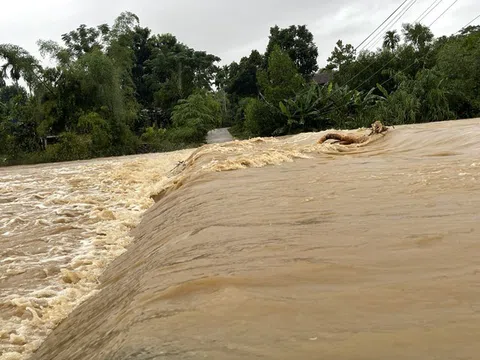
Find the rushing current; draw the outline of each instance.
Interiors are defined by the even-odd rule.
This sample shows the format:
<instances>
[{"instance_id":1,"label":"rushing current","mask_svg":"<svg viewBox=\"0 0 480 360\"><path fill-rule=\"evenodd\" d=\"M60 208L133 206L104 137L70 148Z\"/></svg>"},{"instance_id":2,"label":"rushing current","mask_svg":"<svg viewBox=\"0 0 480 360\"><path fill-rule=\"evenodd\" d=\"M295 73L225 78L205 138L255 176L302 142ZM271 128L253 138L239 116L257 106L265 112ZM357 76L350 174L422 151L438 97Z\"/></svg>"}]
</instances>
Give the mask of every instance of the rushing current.
<instances>
[{"instance_id":1,"label":"rushing current","mask_svg":"<svg viewBox=\"0 0 480 360\"><path fill-rule=\"evenodd\" d=\"M159 191L168 177L168 171L192 151L186 150L169 154L136 156L44 165L6 168L0 169L0 359L22 359L27 357L56 325L67 316L74 307L93 294L98 284L98 277L109 263L123 252L130 241L129 231L137 225L143 212L154 203L149 196Z\"/></svg>"},{"instance_id":2,"label":"rushing current","mask_svg":"<svg viewBox=\"0 0 480 360\"><path fill-rule=\"evenodd\" d=\"M311 133L281 138L261 138L213 145L172 153L0 169L0 359L249 359L477 359L480 352L480 168L480 119L400 126L361 145L316 144L322 133Z\"/></svg>"}]
</instances>

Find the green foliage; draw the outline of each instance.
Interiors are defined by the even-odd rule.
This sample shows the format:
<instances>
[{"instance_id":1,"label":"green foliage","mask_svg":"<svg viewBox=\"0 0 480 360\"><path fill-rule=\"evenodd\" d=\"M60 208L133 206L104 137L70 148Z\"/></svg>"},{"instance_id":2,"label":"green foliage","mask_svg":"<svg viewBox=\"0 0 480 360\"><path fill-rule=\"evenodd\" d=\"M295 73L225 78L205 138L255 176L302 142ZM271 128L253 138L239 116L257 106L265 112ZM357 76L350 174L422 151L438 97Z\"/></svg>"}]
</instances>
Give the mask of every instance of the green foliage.
<instances>
[{"instance_id":1,"label":"green foliage","mask_svg":"<svg viewBox=\"0 0 480 360\"><path fill-rule=\"evenodd\" d=\"M327 60L328 63L327 68L330 69L341 69L345 65L349 64L355 60L356 53L354 47L350 44L343 45L343 40L338 40L335 47L330 56Z\"/></svg>"},{"instance_id":2,"label":"green foliage","mask_svg":"<svg viewBox=\"0 0 480 360\"><path fill-rule=\"evenodd\" d=\"M384 37L383 42L383 47L389 49L389 50L394 51L400 42L400 36L398 35L396 30L390 30L392 31L387 31Z\"/></svg>"},{"instance_id":3,"label":"green foliage","mask_svg":"<svg viewBox=\"0 0 480 360\"><path fill-rule=\"evenodd\" d=\"M210 90L216 68L214 64L221 59L215 56L202 51L196 51L179 42L172 34L156 35L148 40L148 45L153 49L150 58L144 62L145 70L144 76L146 85L150 90L155 106L165 109L170 112L175 105L180 99L184 99L193 94L196 89Z\"/></svg>"},{"instance_id":4,"label":"green foliage","mask_svg":"<svg viewBox=\"0 0 480 360\"><path fill-rule=\"evenodd\" d=\"M152 34L150 29L141 27L137 15L123 11L111 25L103 24L92 27L83 24L62 36L62 43L46 40L38 41L41 55L51 57L54 66L45 67L25 50L12 44L0 44L0 164L28 163L85 159L90 157L123 155L151 151L168 151L203 143L207 132L215 127L229 126L236 137L271 136L321 130L331 127L352 128L369 125L377 119L389 124L401 124L480 116L480 26L470 26L451 36L435 39L430 29L422 24L403 24L401 38L394 29L384 35L382 48L357 54L352 45L337 41L325 70L329 75L329 83L323 87L311 79L317 68L317 49L310 31L304 26L272 27L267 48L264 54L254 50L237 62L218 67L219 58L204 51L196 50L182 43L172 34ZM27 84L28 91L20 85Z\"/></svg>"},{"instance_id":5,"label":"green foliage","mask_svg":"<svg viewBox=\"0 0 480 360\"><path fill-rule=\"evenodd\" d=\"M188 127L182 128L173 128L168 130L163 128L148 127L140 138L143 150L148 152L161 151L173 151L192 145L189 141L185 140L189 138L190 134L186 134L185 132L192 132L196 130Z\"/></svg>"},{"instance_id":6,"label":"green foliage","mask_svg":"<svg viewBox=\"0 0 480 360\"><path fill-rule=\"evenodd\" d=\"M90 153L91 137L87 135L80 135L70 132L66 132L59 135L59 142L48 146L45 151L38 151L25 154L10 161L12 164L21 163L38 163L51 162L70 161L90 158L93 155Z\"/></svg>"},{"instance_id":7,"label":"green foliage","mask_svg":"<svg viewBox=\"0 0 480 360\"><path fill-rule=\"evenodd\" d=\"M50 153L54 154L56 161L75 160L80 159L86 159L90 157L90 148L92 140L90 136L80 135L70 132L65 132L60 135L60 139L59 143L55 145L50 149Z\"/></svg>"},{"instance_id":8,"label":"green foliage","mask_svg":"<svg viewBox=\"0 0 480 360\"><path fill-rule=\"evenodd\" d=\"M148 127L145 131L141 136L141 140L148 143L152 144L159 143L166 138L166 129L158 129L154 127Z\"/></svg>"},{"instance_id":9,"label":"green foliage","mask_svg":"<svg viewBox=\"0 0 480 360\"><path fill-rule=\"evenodd\" d=\"M312 83L309 87L304 90L297 93L294 98L288 99L279 103L280 110L287 118L286 128L283 132L290 132L298 130L307 131L323 130L329 126L329 122L326 116L325 109L328 101L327 97L329 92L328 87L323 87Z\"/></svg>"},{"instance_id":10,"label":"green foliage","mask_svg":"<svg viewBox=\"0 0 480 360\"><path fill-rule=\"evenodd\" d=\"M19 156L26 152L32 152L40 149L40 143L36 131L37 124L36 111L36 104L34 99L29 98L25 90L17 85L0 88L0 101L1 105L0 112L0 138L3 138L5 142L0 148L0 154L5 155L9 158Z\"/></svg>"},{"instance_id":11,"label":"green foliage","mask_svg":"<svg viewBox=\"0 0 480 360\"><path fill-rule=\"evenodd\" d=\"M263 66L264 58L258 51L253 50L249 57L243 57L238 65L235 61L228 66L223 67L217 74L216 84L224 89L231 94L238 97L250 97L258 95L257 76L257 72Z\"/></svg>"},{"instance_id":12,"label":"green foliage","mask_svg":"<svg viewBox=\"0 0 480 360\"><path fill-rule=\"evenodd\" d=\"M245 107L245 113L244 132L247 137L270 136L278 129L284 127L284 116L279 116L279 112L271 106L263 101L253 98L248 101Z\"/></svg>"},{"instance_id":13,"label":"green foliage","mask_svg":"<svg viewBox=\"0 0 480 360\"><path fill-rule=\"evenodd\" d=\"M463 118L480 116L480 33L480 29L476 30L475 28L467 30L465 35L452 37L442 46L438 53L437 68L440 73L447 74L445 87L446 86L448 90L448 98L451 109Z\"/></svg>"},{"instance_id":14,"label":"green foliage","mask_svg":"<svg viewBox=\"0 0 480 360\"><path fill-rule=\"evenodd\" d=\"M281 107L285 107L282 102L294 97L297 92L301 91L305 84L303 77L299 74L293 62L290 58L288 54L281 50L279 45L275 45L268 59L268 66L266 70L260 70L256 73L259 86L261 92L262 100L253 98L244 105L244 117L245 115L244 127L245 133L249 136L268 136L286 133L290 128L287 117L282 112Z\"/></svg>"},{"instance_id":15,"label":"green foliage","mask_svg":"<svg viewBox=\"0 0 480 360\"><path fill-rule=\"evenodd\" d=\"M351 102L352 96L339 97L335 90L332 97L336 104L330 115L336 126L348 127L355 126L365 126L367 121L381 120L387 123L398 124L435 121L476 116L480 113L478 85L480 80L477 60L480 56L479 30L475 28L465 29L456 35L435 39L429 28L421 24L404 24L402 31L405 42L401 43L396 31L386 32L384 39L384 48L373 51L362 51L355 60L352 56L343 63L337 61L347 51L341 51L341 46L336 48L334 52L341 55L331 57L336 59L329 67L335 69L333 79L343 90L346 85L362 94L367 94L374 88L372 96L380 96L383 100L375 99L372 106L357 106L358 102ZM342 124L341 118L346 119Z\"/></svg>"},{"instance_id":16,"label":"green foliage","mask_svg":"<svg viewBox=\"0 0 480 360\"><path fill-rule=\"evenodd\" d=\"M402 24L402 31L406 41L412 44L419 50L423 49L432 42L434 36L430 29L426 26L419 23L411 24Z\"/></svg>"},{"instance_id":17,"label":"green foliage","mask_svg":"<svg viewBox=\"0 0 480 360\"><path fill-rule=\"evenodd\" d=\"M167 138L171 143L180 145L182 147L195 146L199 144L203 143L206 135L206 132L193 126L182 126L180 127L174 127L168 131Z\"/></svg>"},{"instance_id":18,"label":"green foliage","mask_svg":"<svg viewBox=\"0 0 480 360\"><path fill-rule=\"evenodd\" d=\"M351 89L347 86L338 86L332 87L331 93L328 97L327 105L329 124L330 124L338 128L351 128L369 126L372 122L372 114L374 110L385 98L375 94L373 88L368 91L359 91L355 89Z\"/></svg>"},{"instance_id":19,"label":"green foliage","mask_svg":"<svg viewBox=\"0 0 480 360\"><path fill-rule=\"evenodd\" d=\"M79 118L77 126L78 128L78 132L84 134L89 134L92 140L91 143L91 153L97 156L104 155L105 149L109 149L111 145L112 141L112 137L109 125L107 121L101 117L98 113L90 112L89 114L83 115Z\"/></svg>"},{"instance_id":20,"label":"green foliage","mask_svg":"<svg viewBox=\"0 0 480 360\"><path fill-rule=\"evenodd\" d=\"M200 92L189 96L186 100L181 100L174 108L172 113L173 135L173 139L181 139L186 143L201 143L204 139L208 131L217 127L221 126L222 113L220 103L211 94L204 92Z\"/></svg>"},{"instance_id":21,"label":"green foliage","mask_svg":"<svg viewBox=\"0 0 480 360\"><path fill-rule=\"evenodd\" d=\"M313 34L309 31L305 25L297 26L293 25L285 29L281 29L277 26L271 28L269 40L265 56L268 59L277 46L283 51L287 53L295 65L299 73L306 79L311 79L313 75L318 69L317 59L318 55L318 50L316 45L313 40Z\"/></svg>"},{"instance_id":22,"label":"green foliage","mask_svg":"<svg viewBox=\"0 0 480 360\"><path fill-rule=\"evenodd\" d=\"M411 82L413 89L413 94L419 99L420 105L420 110L417 118L417 122L443 121L444 120L455 119L455 114L449 109L448 94L448 90L445 85L446 85L445 79L442 74L434 70L426 69L417 73L415 80Z\"/></svg>"},{"instance_id":23,"label":"green foliage","mask_svg":"<svg viewBox=\"0 0 480 360\"><path fill-rule=\"evenodd\" d=\"M375 113L375 119L381 121L386 124L398 125L403 124L415 123L417 114L420 108L420 104L417 98L413 94L402 88L389 95L389 94L385 92L386 96L386 101L380 104Z\"/></svg>"},{"instance_id":24,"label":"green foliage","mask_svg":"<svg viewBox=\"0 0 480 360\"><path fill-rule=\"evenodd\" d=\"M10 44L0 44L0 60L4 59L5 63L0 68L0 77L3 83L5 78L10 78L17 86L20 79L22 77L30 88L34 88L39 83L39 77L38 72L42 70L38 62L38 61L25 50L18 46Z\"/></svg>"},{"instance_id":25,"label":"green foliage","mask_svg":"<svg viewBox=\"0 0 480 360\"><path fill-rule=\"evenodd\" d=\"M144 131L148 136L150 127L169 125L164 117L154 119L149 115L160 113L169 117L178 101L188 97L199 89L209 90L218 58L205 52L194 50L178 42L174 36L168 34L150 37L150 30L139 26L139 18L134 14L125 11L115 21L112 27L105 24L94 27L83 25L62 36L64 46L51 41L38 41L42 55L48 55L57 63L56 67L42 70L43 81L50 91L39 89L35 95L35 110L38 114L34 128L36 142L42 145L44 136L64 134L75 134L91 141L87 141L90 156L118 155L136 152L145 137L141 136ZM193 141L190 129L195 129L195 141L200 141L200 135L218 121L219 113L224 116L217 103L207 96L207 113L187 122L189 141ZM11 54L10 47L4 47L8 62L2 69L11 69L17 80L23 73L18 68L20 63ZM195 103L195 97L187 101L187 108L178 107L177 121L188 113L188 104ZM56 154L60 145L47 145L46 153ZM140 116L141 105L150 108ZM178 138L179 133L176 129L171 137ZM160 143L157 135L154 143ZM175 123L175 128L183 127ZM59 157L51 155L54 160Z\"/></svg>"},{"instance_id":26,"label":"green foliage","mask_svg":"<svg viewBox=\"0 0 480 360\"><path fill-rule=\"evenodd\" d=\"M284 100L295 95L297 91L301 90L305 84L304 80L297 71L293 62L287 54L281 50L279 46L275 46L268 60L268 66L267 70L259 71L257 75L258 83L266 101L277 107L279 103Z\"/></svg>"},{"instance_id":27,"label":"green foliage","mask_svg":"<svg viewBox=\"0 0 480 360\"><path fill-rule=\"evenodd\" d=\"M447 98L447 94L442 77L438 72L427 69L418 73L415 80L409 79L404 79L400 84L397 90L390 94L380 85L377 85L385 97L385 102L380 103L375 113L376 119L383 121L384 123L405 124L420 122L439 121L455 118L455 114L450 111Z\"/></svg>"},{"instance_id":28,"label":"green foliage","mask_svg":"<svg viewBox=\"0 0 480 360\"><path fill-rule=\"evenodd\" d=\"M221 105L211 94L202 92L191 95L185 100L181 100L174 108L172 114L172 119L174 127L191 126L194 124L209 130L221 125Z\"/></svg>"}]
</instances>

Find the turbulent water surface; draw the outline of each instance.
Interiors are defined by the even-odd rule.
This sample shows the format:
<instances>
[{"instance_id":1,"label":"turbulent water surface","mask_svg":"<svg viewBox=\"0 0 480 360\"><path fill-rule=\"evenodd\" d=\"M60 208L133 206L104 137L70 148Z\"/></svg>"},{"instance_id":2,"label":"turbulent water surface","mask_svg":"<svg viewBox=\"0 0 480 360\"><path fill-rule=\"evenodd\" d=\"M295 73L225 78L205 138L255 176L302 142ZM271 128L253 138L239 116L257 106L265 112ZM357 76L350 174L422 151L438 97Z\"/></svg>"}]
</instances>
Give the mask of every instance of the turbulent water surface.
<instances>
[{"instance_id":1,"label":"turbulent water surface","mask_svg":"<svg viewBox=\"0 0 480 360\"><path fill-rule=\"evenodd\" d=\"M191 153L191 149L179 152L159 155L150 155L57 164L7 168L0 169L0 359L25 359L41 342L45 337L77 304L93 294L100 274L111 261L123 252L131 239L128 232L138 224L141 214L154 203L149 195L157 193L168 178L168 171Z\"/></svg>"},{"instance_id":2,"label":"turbulent water surface","mask_svg":"<svg viewBox=\"0 0 480 360\"><path fill-rule=\"evenodd\" d=\"M283 359L477 359L480 352L480 166L480 119L398 127L364 145L315 144L321 133L304 134L280 139L259 139L206 146L194 151L0 170L0 322L0 359L9 359L247 359L260 358ZM170 173L179 160L185 160Z\"/></svg>"}]
</instances>

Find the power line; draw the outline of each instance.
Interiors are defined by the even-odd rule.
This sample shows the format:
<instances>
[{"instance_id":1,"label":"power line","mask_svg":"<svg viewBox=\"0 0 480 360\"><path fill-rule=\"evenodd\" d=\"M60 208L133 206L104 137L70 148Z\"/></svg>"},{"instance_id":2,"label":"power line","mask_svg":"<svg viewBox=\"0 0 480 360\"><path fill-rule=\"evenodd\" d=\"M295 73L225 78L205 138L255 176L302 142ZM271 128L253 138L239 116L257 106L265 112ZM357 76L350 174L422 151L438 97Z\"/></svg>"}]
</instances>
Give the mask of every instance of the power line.
<instances>
[{"instance_id":1,"label":"power line","mask_svg":"<svg viewBox=\"0 0 480 360\"><path fill-rule=\"evenodd\" d=\"M438 6L443 0L434 0L432 4L413 22L415 23L420 22L429 14L426 14L428 10L428 13ZM432 10L431 8L435 5L435 6Z\"/></svg>"},{"instance_id":2,"label":"power line","mask_svg":"<svg viewBox=\"0 0 480 360\"><path fill-rule=\"evenodd\" d=\"M381 71L389 64L399 56L395 54L396 55L381 68L355 88L354 91L370 80ZM455 0L453 4L452 4L438 17L429 25L429 27L431 26L443 16L458 0ZM406 67L399 72L403 72L415 64L418 60L419 59L416 59ZM469 25L474 21L479 18L480 18L480 13L478 16L462 27L461 27L459 31ZM331 110L329 110L318 115L320 115L320 116L328 113L333 110L337 110L341 107L336 107L335 109ZM394 78L391 75L387 80L380 84L382 86L387 82ZM421 58L424 59L427 55ZM364 69L364 70L368 68L368 67Z\"/></svg>"},{"instance_id":3,"label":"power line","mask_svg":"<svg viewBox=\"0 0 480 360\"><path fill-rule=\"evenodd\" d=\"M384 69L393 61L399 56L396 53L395 56L386 63L377 71L367 79L363 81L360 85L359 85L353 90L356 90ZM371 64L369 65L359 72L345 83L345 85L349 85L348 84L359 76L372 66L373 66L373 63L369 63ZM416 2L418 0L413 0L406 8L401 16L407 12ZM430 26L432 25L442 17L453 5L453 4L445 11L430 24ZM338 89L331 94L330 93L330 97L337 92L338 92ZM456 3L459 0L455 0ZM430 9L431 12L434 9ZM405 2L401 4L403 5ZM475 19L471 21L473 22Z\"/></svg>"},{"instance_id":4,"label":"power line","mask_svg":"<svg viewBox=\"0 0 480 360\"><path fill-rule=\"evenodd\" d=\"M355 76L348 80L346 84L347 84L354 80L355 79L372 66L374 64L370 64L358 73ZM407 10L418 0L406 0L408 1L412 1L412 3L407 6ZM401 5L400 7L407 2L405 0ZM398 17L397 15L397 19L398 21ZM405 12L404 10L403 15ZM400 16L402 16L401 14Z\"/></svg>"},{"instance_id":5,"label":"power line","mask_svg":"<svg viewBox=\"0 0 480 360\"><path fill-rule=\"evenodd\" d=\"M383 36L386 29L397 23L398 20L404 16L417 1L418 0L413 0L404 10L385 27L381 30L383 31L378 34L377 34L375 38L366 45L365 45L364 49L369 48L370 50L371 46L371 45L375 45L379 39Z\"/></svg>"},{"instance_id":6,"label":"power line","mask_svg":"<svg viewBox=\"0 0 480 360\"><path fill-rule=\"evenodd\" d=\"M439 2L431 9L425 14L426 15L422 17L419 22L420 23L433 11L439 6L442 1L442 0Z\"/></svg>"},{"instance_id":7,"label":"power line","mask_svg":"<svg viewBox=\"0 0 480 360\"><path fill-rule=\"evenodd\" d=\"M439 15L440 16L436 18L429 26L430 27L441 17L456 3L460 0L455 0L446 10Z\"/></svg>"},{"instance_id":8,"label":"power line","mask_svg":"<svg viewBox=\"0 0 480 360\"><path fill-rule=\"evenodd\" d=\"M479 14L472 20L457 31L458 32L463 29L470 25L472 22L479 18L480 18L480 14ZM416 60L409 65L400 71L403 72L409 68L413 65L415 64ZM385 81L381 84L379 85L383 86L384 84L394 78L393 77L392 75L390 78ZM423 58L424 58L427 56L425 55Z\"/></svg>"},{"instance_id":9,"label":"power line","mask_svg":"<svg viewBox=\"0 0 480 360\"><path fill-rule=\"evenodd\" d=\"M413 22L415 23L419 22L420 23L434 10L438 7L438 5L444 0L434 0L434 1L417 19ZM408 9L407 10L401 15L405 14Z\"/></svg>"},{"instance_id":10,"label":"power line","mask_svg":"<svg viewBox=\"0 0 480 360\"><path fill-rule=\"evenodd\" d=\"M422 13L414 22L415 23L423 21L430 13L438 7L443 0L434 0L432 4L428 7ZM393 23L396 23L400 17L401 17L413 6L416 1L416 0L401 14L395 21L395 18ZM380 39L378 35L377 34L376 38L373 43L374 44ZM388 25L388 26L392 26L392 22ZM372 50L371 47L370 50Z\"/></svg>"},{"instance_id":11,"label":"power line","mask_svg":"<svg viewBox=\"0 0 480 360\"><path fill-rule=\"evenodd\" d=\"M383 28L381 33L377 34L377 36L368 44L364 47L364 49L371 50L378 40L380 40L383 35L384 35L385 31L386 30L390 28L407 13L407 11L411 9L413 5L417 2L417 0L413 0L403 11L402 13L401 13L388 24L387 25L387 26Z\"/></svg>"},{"instance_id":12,"label":"power line","mask_svg":"<svg viewBox=\"0 0 480 360\"><path fill-rule=\"evenodd\" d=\"M466 25L461 29L465 28L475 21L476 19L480 18L480 14L478 15Z\"/></svg>"},{"instance_id":13,"label":"power line","mask_svg":"<svg viewBox=\"0 0 480 360\"><path fill-rule=\"evenodd\" d=\"M363 82L358 86L354 89L356 90L362 85L366 82L368 81L376 75L382 70L396 58L398 58L398 55L394 54L396 55L389 61L381 68L366 80ZM448 10L445 11L430 24L429 27L430 27L444 15L458 0L455 0L453 4L446 9Z\"/></svg>"},{"instance_id":14,"label":"power line","mask_svg":"<svg viewBox=\"0 0 480 360\"><path fill-rule=\"evenodd\" d=\"M378 29L394 15L407 1L411 1L409 0L404 0L401 5L396 8L378 27L360 43L355 49L355 50L357 49L374 34Z\"/></svg>"}]
</instances>

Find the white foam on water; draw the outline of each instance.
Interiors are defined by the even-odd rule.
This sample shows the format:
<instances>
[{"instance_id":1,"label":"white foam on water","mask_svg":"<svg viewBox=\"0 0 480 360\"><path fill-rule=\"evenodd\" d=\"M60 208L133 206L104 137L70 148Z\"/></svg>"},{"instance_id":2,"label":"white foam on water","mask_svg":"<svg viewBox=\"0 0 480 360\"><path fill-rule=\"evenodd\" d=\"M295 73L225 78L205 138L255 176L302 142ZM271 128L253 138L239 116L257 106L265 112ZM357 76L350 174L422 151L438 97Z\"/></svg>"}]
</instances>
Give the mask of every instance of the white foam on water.
<instances>
[{"instance_id":1,"label":"white foam on water","mask_svg":"<svg viewBox=\"0 0 480 360\"><path fill-rule=\"evenodd\" d=\"M0 360L26 359L42 342L49 333L77 306L95 293L99 277L110 262L124 252L132 239L127 233L138 224L144 211L154 203L150 196L160 189L168 179L167 174L178 162L185 159L193 150L185 150L166 154L156 154L29 167L16 167L0 170L0 230L0 280L3 284L0 296L0 312L2 319L0 329Z\"/></svg>"}]
</instances>

